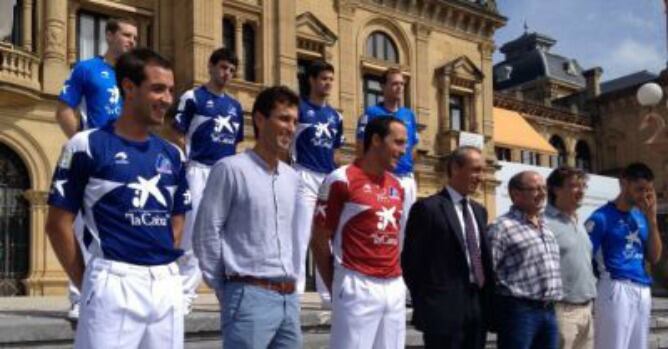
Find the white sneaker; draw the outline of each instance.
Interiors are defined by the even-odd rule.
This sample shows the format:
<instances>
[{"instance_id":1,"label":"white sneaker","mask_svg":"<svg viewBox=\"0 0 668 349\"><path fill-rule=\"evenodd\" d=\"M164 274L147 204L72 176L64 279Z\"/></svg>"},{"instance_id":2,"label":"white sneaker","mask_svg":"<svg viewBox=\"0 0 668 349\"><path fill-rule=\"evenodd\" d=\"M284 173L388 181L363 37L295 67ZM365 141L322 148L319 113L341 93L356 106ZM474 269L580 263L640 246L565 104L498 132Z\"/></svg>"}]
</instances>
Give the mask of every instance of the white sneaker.
<instances>
[{"instance_id":1,"label":"white sneaker","mask_svg":"<svg viewBox=\"0 0 668 349\"><path fill-rule=\"evenodd\" d=\"M75 321L79 319L80 306L78 302L76 303L72 303L70 309L67 314L67 318L70 320L71 320Z\"/></svg>"}]
</instances>

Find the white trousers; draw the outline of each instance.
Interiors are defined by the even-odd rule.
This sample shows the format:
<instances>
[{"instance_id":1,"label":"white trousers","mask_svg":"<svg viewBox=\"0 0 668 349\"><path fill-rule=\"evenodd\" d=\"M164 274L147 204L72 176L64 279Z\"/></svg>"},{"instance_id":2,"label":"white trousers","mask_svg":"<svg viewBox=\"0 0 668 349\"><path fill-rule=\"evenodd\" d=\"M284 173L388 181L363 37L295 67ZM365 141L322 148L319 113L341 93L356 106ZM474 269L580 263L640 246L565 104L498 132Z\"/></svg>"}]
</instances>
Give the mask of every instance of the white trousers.
<instances>
[{"instance_id":1,"label":"white trousers","mask_svg":"<svg viewBox=\"0 0 668 349\"><path fill-rule=\"evenodd\" d=\"M91 256L84 244L83 239L84 222L82 217L80 213L76 217L74 223L74 229L75 237L78 243L83 256L84 264L85 266L91 258ZM70 280L69 285L69 297L70 303L75 304L79 303L81 295L79 290Z\"/></svg>"},{"instance_id":2,"label":"white trousers","mask_svg":"<svg viewBox=\"0 0 668 349\"><path fill-rule=\"evenodd\" d=\"M298 276L297 285L297 290L299 294L303 294L305 289L306 271L306 258L308 253L312 229L313 216L316 204L319 189L327 174L318 173L297 165L294 166L300 178L300 182L298 192L298 198L295 210L293 244L293 264L296 270L295 271ZM325 304L329 304L331 298L328 291L316 268L315 272L316 278L316 289Z\"/></svg>"},{"instance_id":3,"label":"white trousers","mask_svg":"<svg viewBox=\"0 0 668 349\"><path fill-rule=\"evenodd\" d=\"M339 266L335 268L332 304L332 320L330 342L330 349L403 349L405 345L406 319L406 310L405 305L406 289L402 277L383 279L366 276Z\"/></svg>"},{"instance_id":4,"label":"white trousers","mask_svg":"<svg viewBox=\"0 0 668 349\"><path fill-rule=\"evenodd\" d=\"M599 349L642 349L648 347L651 305L651 292L650 287L644 286L627 281L599 279L597 287L597 297L594 304L594 348Z\"/></svg>"},{"instance_id":5,"label":"white trousers","mask_svg":"<svg viewBox=\"0 0 668 349\"><path fill-rule=\"evenodd\" d=\"M184 299L187 304L191 304L197 296L196 292L202 280L202 275L199 266L198 260L195 255L192 248L193 233L194 225L198 209L202 196L204 188L210 172L210 167L208 166L191 162L187 168L186 175L191 195L191 200L192 210L186 213L183 232L181 240L180 248L184 250L184 255L178 261L180 272L182 278Z\"/></svg>"},{"instance_id":6,"label":"white trousers","mask_svg":"<svg viewBox=\"0 0 668 349\"><path fill-rule=\"evenodd\" d=\"M87 266L83 282L80 316L76 331L74 349L107 349L115 348L132 349L136 348L147 349L180 349L184 347L184 323L181 281L176 263L157 266L141 266L95 258Z\"/></svg>"},{"instance_id":7,"label":"white trousers","mask_svg":"<svg viewBox=\"0 0 668 349\"><path fill-rule=\"evenodd\" d=\"M403 245L405 236L405 228L409 213L412 206L415 202L417 198L417 186L414 177L413 173L409 173L409 174L398 176L397 177L404 192L404 199L401 218L400 223L400 232L399 237L400 245L400 249L403 249Z\"/></svg>"}]
</instances>

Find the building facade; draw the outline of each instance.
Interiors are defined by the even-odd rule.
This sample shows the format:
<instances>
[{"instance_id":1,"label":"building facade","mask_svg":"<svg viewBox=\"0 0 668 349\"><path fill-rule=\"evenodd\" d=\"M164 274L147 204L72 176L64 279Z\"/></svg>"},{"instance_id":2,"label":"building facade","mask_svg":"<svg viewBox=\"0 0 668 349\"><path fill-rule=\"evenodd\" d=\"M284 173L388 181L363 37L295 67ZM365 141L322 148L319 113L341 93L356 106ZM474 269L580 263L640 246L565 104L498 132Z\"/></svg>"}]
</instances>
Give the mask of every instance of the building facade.
<instances>
[{"instance_id":1,"label":"building facade","mask_svg":"<svg viewBox=\"0 0 668 349\"><path fill-rule=\"evenodd\" d=\"M105 52L104 25L109 17L131 17L138 23L140 45L154 48L173 62L178 92L207 81L207 58L213 49L224 46L234 49L241 60L237 76L230 84L229 92L240 100L245 110L250 110L255 96L266 86L284 84L304 93L304 71L310 60L325 59L336 67L334 91L329 102L344 115L347 143L344 150L351 160L356 121L366 105L378 102L382 95L378 76L389 67L400 67L408 81L404 104L415 110L421 128L416 173L420 195L432 194L443 185L443 158L458 144L461 133L471 134L483 140L488 163L484 185L477 198L493 212L496 181L494 177L492 62L494 31L506 23L492 0L66 0L12 0L13 10L1 12L0 31L0 168L0 195L0 295L26 294L39 295L64 293L66 279L44 234L47 196L52 172L65 138L55 121L56 98L74 62ZM252 144L252 134L248 134L244 147Z\"/></svg>"}]
</instances>

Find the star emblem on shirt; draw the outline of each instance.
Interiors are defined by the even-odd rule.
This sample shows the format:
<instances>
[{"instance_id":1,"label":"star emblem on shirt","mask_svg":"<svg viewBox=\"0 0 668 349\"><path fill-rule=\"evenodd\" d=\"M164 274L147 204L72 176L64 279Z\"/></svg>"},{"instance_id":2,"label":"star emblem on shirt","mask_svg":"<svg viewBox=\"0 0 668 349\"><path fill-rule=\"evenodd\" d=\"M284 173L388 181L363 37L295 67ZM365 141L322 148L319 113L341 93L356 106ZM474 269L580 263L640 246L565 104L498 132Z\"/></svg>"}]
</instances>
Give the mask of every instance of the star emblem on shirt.
<instances>
[{"instance_id":1,"label":"star emblem on shirt","mask_svg":"<svg viewBox=\"0 0 668 349\"><path fill-rule=\"evenodd\" d=\"M167 206L165 198L159 189L157 185L160 180L160 174L159 174L148 180L139 175L137 178L138 182L127 184L128 187L135 190L135 197L132 202L133 206L139 208L143 208L146 204L149 197L153 197L163 206Z\"/></svg>"},{"instance_id":2,"label":"star emblem on shirt","mask_svg":"<svg viewBox=\"0 0 668 349\"><path fill-rule=\"evenodd\" d=\"M215 126L213 130L217 133L221 133L223 130L227 130L231 133L235 133L235 129L230 121L231 117L232 116L224 116L220 115L214 119Z\"/></svg>"},{"instance_id":3,"label":"star emblem on shirt","mask_svg":"<svg viewBox=\"0 0 668 349\"><path fill-rule=\"evenodd\" d=\"M54 183L54 187L56 190L60 195L60 196L65 197L64 188L64 184L68 181L66 180L56 180Z\"/></svg>"},{"instance_id":4,"label":"star emblem on shirt","mask_svg":"<svg viewBox=\"0 0 668 349\"><path fill-rule=\"evenodd\" d=\"M316 137L320 138L321 137L322 137L324 133L328 139L332 137L331 133L329 129L329 123L316 123L315 126L316 129L315 133Z\"/></svg>"},{"instance_id":5,"label":"star emblem on shirt","mask_svg":"<svg viewBox=\"0 0 668 349\"><path fill-rule=\"evenodd\" d=\"M379 230L386 230L389 224L396 229L397 227L397 223L394 214L396 210L396 207L386 208L382 206L380 211L376 212L376 214L379 218L379 222L377 226Z\"/></svg>"},{"instance_id":6,"label":"star emblem on shirt","mask_svg":"<svg viewBox=\"0 0 668 349\"><path fill-rule=\"evenodd\" d=\"M323 204L318 204L316 207L316 216L321 215L323 218L326 217L326 211L327 205Z\"/></svg>"},{"instance_id":7,"label":"star emblem on shirt","mask_svg":"<svg viewBox=\"0 0 668 349\"><path fill-rule=\"evenodd\" d=\"M639 231L635 231L635 232L630 233L625 237L627 245L631 246L636 243L639 245L643 244L642 243L639 237Z\"/></svg>"}]
</instances>

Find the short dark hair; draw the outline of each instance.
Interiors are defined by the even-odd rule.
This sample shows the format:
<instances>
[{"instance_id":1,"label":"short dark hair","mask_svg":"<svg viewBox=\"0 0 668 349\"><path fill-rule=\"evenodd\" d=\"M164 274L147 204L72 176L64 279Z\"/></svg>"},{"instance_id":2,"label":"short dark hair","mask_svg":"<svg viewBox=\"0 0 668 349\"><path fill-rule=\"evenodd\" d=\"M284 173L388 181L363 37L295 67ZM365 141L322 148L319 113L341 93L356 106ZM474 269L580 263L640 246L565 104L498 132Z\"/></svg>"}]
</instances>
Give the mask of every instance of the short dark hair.
<instances>
[{"instance_id":1,"label":"short dark hair","mask_svg":"<svg viewBox=\"0 0 668 349\"><path fill-rule=\"evenodd\" d=\"M556 201L556 197L555 190L562 187L567 180L574 177L580 179L587 180L588 176L583 170L569 166L563 165L553 170L547 178L546 182L548 193L548 202L553 205Z\"/></svg>"},{"instance_id":2,"label":"short dark hair","mask_svg":"<svg viewBox=\"0 0 668 349\"><path fill-rule=\"evenodd\" d=\"M640 162L632 163L625 167L621 174L621 178L630 181L635 181L643 179L650 182L654 180L654 176L653 171L645 164Z\"/></svg>"},{"instance_id":3,"label":"short dark hair","mask_svg":"<svg viewBox=\"0 0 668 349\"><path fill-rule=\"evenodd\" d=\"M235 53L235 52L226 47L222 47L217 49L212 52L209 58L209 64L215 65L221 61L226 61L230 63L236 67L238 67L238 58Z\"/></svg>"},{"instance_id":4,"label":"short dark hair","mask_svg":"<svg viewBox=\"0 0 668 349\"><path fill-rule=\"evenodd\" d=\"M524 188L524 184L523 180L525 175L531 173L536 173L533 171L527 170L519 172L511 177L508 183L508 189L509 195L512 190L521 190Z\"/></svg>"},{"instance_id":5,"label":"short dark hair","mask_svg":"<svg viewBox=\"0 0 668 349\"><path fill-rule=\"evenodd\" d=\"M398 68L392 67L390 68L389 68L381 75L380 80L381 84L385 85L387 83L389 76L397 74L401 75L403 78L403 72Z\"/></svg>"},{"instance_id":6,"label":"short dark hair","mask_svg":"<svg viewBox=\"0 0 668 349\"><path fill-rule=\"evenodd\" d=\"M391 115L387 115L389 116L384 116L375 118L368 122L364 129L364 137L363 141L364 149L365 154L370 148L372 141L374 135L378 135L383 140L390 132L390 127L392 123L398 123L404 125L403 121Z\"/></svg>"},{"instance_id":7,"label":"short dark hair","mask_svg":"<svg viewBox=\"0 0 668 349\"><path fill-rule=\"evenodd\" d=\"M307 71L307 76L310 78L316 78L324 71L328 71L334 73L334 69L333 65L329 63L322 60L316 60L309 65Z\"/></svg>"},{"instance_id":8,"label":"short dark hair","mask_svg":"<svg viewBox=\"0 0 668 349\"><path fill-rule=\"evenodd\" d=\"M256 98L252 109L252 113L254 133L256 138L259 136L259 131L255 123L255 114L257 113L261 114L264 118L269 118L273 109L279 104L285 104L289 106L299 106L299 96L289 88L281 85L282 86L275 86L267 88L260 92Z\"/></svg>"},{"instance_id":9,"label":"short dark hair","mask_svg":"<svg viewBox=\"0 0 668 349\"><path fill-rule=\"evenodd\" d=\"M127 18L110 18L112 19L107 20L105 28L105 33L109 33L114 34L119 30L121 22L122 23L132 25L132 26L137 27L137 23L133 19Z\"/></svg>"},{"instance_id":10,"label":"short dark hair","mask_svg":"<svg viewBox=\"0 0 668 349\"><path fill-rule=\"evenodd\" d=\"M121 83L126 78L128 79L138 86L146 79L145 66L154 65L170 70L172 70L170 62L153 50L146 48L137 48L122 54L118 59L115 66L116 79L117 85L120 90L121 96L125 97Z\"/></svg>"},{"instance_id":11,"label":"short dark hair","mask_svg":"<svg viewBox=\"0 0 668 349\"><path fill-rule=\"evenodd\" d=\"M470 151L474 151L482 155L482 150L476 147L468 145L464 145L457 148L447 157L446 162L446 173L449 178L452 174L452 167L456 164L460 167L465 165L468 158L468 154Z\"/></svg>"}]
</instances>

